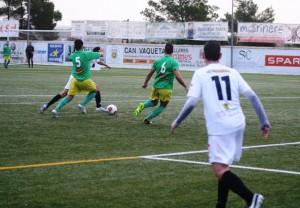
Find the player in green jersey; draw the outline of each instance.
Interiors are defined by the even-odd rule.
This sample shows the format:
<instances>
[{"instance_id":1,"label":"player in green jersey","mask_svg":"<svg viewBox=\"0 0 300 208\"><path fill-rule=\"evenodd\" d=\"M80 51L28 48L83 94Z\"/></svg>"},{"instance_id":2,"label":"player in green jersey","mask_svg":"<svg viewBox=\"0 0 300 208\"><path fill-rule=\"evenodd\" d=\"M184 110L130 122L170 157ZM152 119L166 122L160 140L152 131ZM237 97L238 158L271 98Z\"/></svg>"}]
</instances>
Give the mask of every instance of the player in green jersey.
<instances>
[{"instance_id":1,"label":"player in green jersey","mask_svg":"<svg viewBox=\"0 0 300 208\"><path fill-rule=\"evenodd\" d=\"M96 84L91 80L90 61L96 59L100 58L100 52L83 51L83 41L79 39L74 41L75 49L75 53L71 54L70 58L73 64L72 71L73 78L71 82L67 97L64 97L58 104L55 109L52 110L52 118L58 118L58 112L63 106L72 101L75 95L77 95L81 92L87 95L85 99L82 103L77 106L82 112L82 113L86 114L86 110L84 106L92 100L95 96L97 91L99 91L99 85Z\"/></svg>"},{"instance_id":2,"label":"player in green jersey","mask_svg":"<svg viewBox=\"0 0 300 208\"><path fill-rule=\"evenodd\" d=\"M153 110L144 120L144 124L152 124L151 120L157 116L164 111L169 102L171 98L173 87L174 78L184 87L187 92L188 89L179 72L179 64L177 60L172 57L173 51L173 44L166 44L164 49L165 55L154 62L149 72L146 77L142 88L147 88L148 83L154 73L156 73L151 93L150 100L145 101L144 103L140 103L138 107L136 108L135 113L135 117L138 117L143 109L146 108L157 106L160 101L160 105Z\"/></svg>"},{"instance_id":3,"label":"player in green jersey","mask_svg":"<svg viewBox=\"0 0 300 208\"><path fill-rule=\"evenodd\" d=\"M39 109L39 113L45 113L43 112L49 108L49 107L62 98L66 97L70 88L70 85L73 78L73 75L71 74L64 88L60 93L56 95L47 103L43 104L41 108ZM98 92L97 90L95 97L96 105L96 111L101 111L105 112L107 111L105 107L102 107L101 102L101 97L100 88ZM111 69L111 67L99 59L92 60L90 64L91 68L96 63L100 65L106 66L107 68ZM94 47L93 50L93 52L99 52L101 55L103 52L104 51L100 49L100 47Z\"/></svg>"},{"instance_id":4,"label":"player in green jersey","mask_svg":"<svg viewBox=\"0 0 300 208\"><path fill-rule=\"evenodd\" d=\"M9 43L8 40L6 44L4 44L3 50L4 66L5 69L8 69L8 66L10 62L11 56L11 46L10 48Z\"/></svg>"}]
</instances>

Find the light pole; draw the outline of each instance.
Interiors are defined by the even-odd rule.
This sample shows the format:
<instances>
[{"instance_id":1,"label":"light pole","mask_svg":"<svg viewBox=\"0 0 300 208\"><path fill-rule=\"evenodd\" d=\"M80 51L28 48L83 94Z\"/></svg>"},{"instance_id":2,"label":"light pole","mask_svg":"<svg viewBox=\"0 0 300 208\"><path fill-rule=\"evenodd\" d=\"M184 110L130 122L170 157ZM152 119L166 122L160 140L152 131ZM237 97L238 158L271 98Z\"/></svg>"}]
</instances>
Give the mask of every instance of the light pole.
<instances>
[{"instance_id":1,"label":"light pole","mask_svg":"<svg viewBox=\"0 0 300 208\"><path fill-rule=\"evenodd\" d=\"M127 44L129 41L129 19L127 19Z\"/></svg>"},{"instance_id":2,"label":"light pole","mask_svg":"<svg viewBox=\"0 0 300 208\"><path fill-rule=\"evenodd\" d=\"M27 34L27 45L29 42L29 36L30 22L30 12L31 8L30 10L31 6L31 0L28 0L28 9L27 7L28 12L27 25L27 31L28 29Z\"/></svg>"},{"instance_id":3,"label":"light pole","mask_svg":"<svg viewBox=\"0 0 300 208\"><path fill-rule=\"evenodd\" d=\"M122 43L128 43L129 41L129 19L123 21L126 22L127 22L126 29L126 31L127 39L122 39ZM122 38L124 38L123 36Z\"/></svg>"},{"instance_id":4,"label":"light pole","mask_svg":"<svg viewBox=\"0 0 300 208\"><path fill-rule=\"evenodd\" d=\"M234 33L234 16L233 18L234 12L234 0L232 0L232 9L231 24L231 68L233 68L233 49Z\"/></svg>"}]
</instances>

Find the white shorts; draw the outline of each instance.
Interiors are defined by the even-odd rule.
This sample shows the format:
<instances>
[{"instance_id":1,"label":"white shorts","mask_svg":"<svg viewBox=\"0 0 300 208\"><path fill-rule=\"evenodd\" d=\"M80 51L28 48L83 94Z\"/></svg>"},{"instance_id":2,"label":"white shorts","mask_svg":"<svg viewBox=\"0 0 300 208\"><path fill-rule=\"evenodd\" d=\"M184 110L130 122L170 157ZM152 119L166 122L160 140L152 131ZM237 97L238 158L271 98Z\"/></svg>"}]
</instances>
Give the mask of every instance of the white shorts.
<instances>
[{"instance_id":1,"label":"white shorts","mask_svg":"<svg viewBox=\"0 0 300 208\"><path fill-rule=\"evenodd\" d=\"M70 85L73 78L73 77L71 74L67 83L64 88L64 89L69 90L70 89Z\"/></svg>"},{"instance_id":2,"label":"white shorts","mask_svg":"<svg viewBox=\"0 0 300 208\"><path fill-rule=\"evenodd\" d=\"M235 161L239 161L241 157L242 153L243 138L244 134L245 128L243 128L233 133L225 135L210 135L208 138L209 160L210 163L219 163L223 164L230 165Z\"/></svg>"}]
</instances>

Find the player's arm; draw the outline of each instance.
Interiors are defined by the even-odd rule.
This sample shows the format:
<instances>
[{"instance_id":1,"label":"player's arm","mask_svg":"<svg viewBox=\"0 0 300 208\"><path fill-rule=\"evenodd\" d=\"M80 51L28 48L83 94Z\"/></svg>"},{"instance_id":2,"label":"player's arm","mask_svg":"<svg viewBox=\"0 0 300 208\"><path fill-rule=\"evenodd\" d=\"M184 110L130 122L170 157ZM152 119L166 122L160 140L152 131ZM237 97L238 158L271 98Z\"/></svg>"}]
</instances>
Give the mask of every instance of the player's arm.
<instances>
[{"instance_id":1,"label":"player's arm","mask_svg":"<svg viewBox=\"0 0 300 208\"><path fill-rule=\"evenodd\" d=\"M99 60L97 63L100 65L106 66L107 68L111 69L111 67L103 62L104 61Z\"/></svg>"},{"instance_id":2,"label":"player's arm","mask_svg":"<svg viewBox=\"0 0 300 208\"><path fill-rule=\"evenodd\" d=\"M143 88L147 88L148 83L155 71L155 69L151 68L147 75L146 76L145 80L142 86Z\"/></svg>"},{"instance_id":3,"label":"player's arm","mask_svg":"<svg viewBox=\"0 0 300 208\"><path fill-rule=\"evenodd\" d=\"M248 99L250 103L253 107L259 119L262 133L262 136L267 137L268 137L271 126L267 116L264 108L260 100L256 94L253 90L249 90L244 93L244 96Z\"/></svg>"},{"instance_id":4,"label":"player's arm","mask_svg":"<svg viewBox=\"0 0 300 208\"><path fill-rule=\"evenodd\" d=\"M179 72L179 70L174 70L173 73L175 77L179 84L180 84L184 87L187 92L188 90L188 88L182 78Z\"/></svg>"},{"instance_id":5,"label":"player's arm","mask_svg":"<svg viewBox=\"0 0 300 208\"><path fill-rule=\"evenodd\" d=\"M180 125L183 120L188 116L197 105L198 101L198 99L194 97L189 97L186 102L181 111L178 115L176 119L172 122L171 127L171 132L174 133L175 133L176 128Z\"/></svg>"}]
</instances>

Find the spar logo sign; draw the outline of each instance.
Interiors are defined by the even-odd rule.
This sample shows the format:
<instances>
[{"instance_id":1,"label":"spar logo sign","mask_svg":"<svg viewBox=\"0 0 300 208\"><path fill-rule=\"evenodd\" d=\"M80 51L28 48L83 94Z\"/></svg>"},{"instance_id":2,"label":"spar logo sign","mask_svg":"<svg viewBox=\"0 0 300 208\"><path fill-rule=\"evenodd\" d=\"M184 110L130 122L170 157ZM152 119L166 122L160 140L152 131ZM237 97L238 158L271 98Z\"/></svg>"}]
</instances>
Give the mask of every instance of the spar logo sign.
<instances>
[{"instance_id":1,"label":"spar logo sign","mask_svg":"<svg viewBox=\"0 0 300 208\"><path fill-rule=\"evenodd\" d=\"M300 67L300 56L293 56L275 55L266 55L265 58L265 66L272 66L295 67Z\"/></svg>"}]
</instances>

